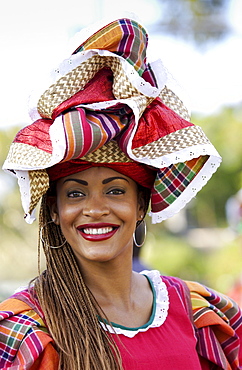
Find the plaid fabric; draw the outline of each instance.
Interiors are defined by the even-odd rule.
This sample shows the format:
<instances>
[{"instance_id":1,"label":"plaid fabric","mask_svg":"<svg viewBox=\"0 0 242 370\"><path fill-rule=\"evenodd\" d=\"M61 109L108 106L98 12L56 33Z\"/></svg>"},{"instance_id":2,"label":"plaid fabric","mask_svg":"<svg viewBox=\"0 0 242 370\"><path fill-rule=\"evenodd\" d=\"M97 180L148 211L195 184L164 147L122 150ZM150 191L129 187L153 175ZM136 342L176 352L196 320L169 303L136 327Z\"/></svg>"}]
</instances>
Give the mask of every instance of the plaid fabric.
<instances>
[{"instance_id":1,"label":"plaid fabric","mask_svg":"<svg viewBox=\"0 0 242 370\"><path fill-rule=\"evenodd\" d=\"M242 341L242 313L236 304L229 298L206 287L196 282L185 282L177 278L164 276L167 285L173 286L176 290L185 306L188 314L191 312L191 319L194 323L197 339L197 351L204 358L210 361L212 370L238 370L242 369L242 345L240 348L240 341ZM31 370L56 370L58 367L58 355L52 344L53 342L48 334L44 323L40 316L33 309L33 302L27 290L16 294L11 298L0 304L0 368L5 369L10 368L16 370L30 369ZM39 306L35 306L35 310L41 312Z\"/></svg>"},{"instance_id":2,"label":"plaid fabric","mask_svg":"<svg viewBox=\"0 0 242 370\"><path fill-rule=\"evenodd\" d=\"M15 298L11 298L0 304L0 369L27 370L30 369L48 370L57 369L58 357L52 345L53 340L51 338L48 334L44 323L38 314L26 303ZM21 294L21 299L26 300L30 303L31 301L28 295L27 290Z\"/></svg>"},{"instance_id":3,"label":"plaid fabric","mask_svg":"<svg viewBox=\"0 0 242 370\"><path fill-rule=\"evenodd\" d=\"M127 60L141 76L145 70L149 71L150 68L146 66L146 51L148 40L148 36L145 29L136 21L128 19L120 19L111 23L97 32L92 36L86 40L84 44L78 47L73 54L86 50L95 49L109 50L109 51L113 52ZM150 78L154 78L151 74ZM155 86L154 81L152 86Z\"/></svg>"},{"instance_id":4,"label":"plaid fabric","mask_svg":"<svg viewBox=\"0 0 242 370\"><path fill-rule=\"evenodd\" d=\"M209 156L204 156L182 163L175 164L168 167L164 169L158 170L151 197L152 209L153 212L157 212L161 209L165 209L175 201L183 192L190 184L191 182L201 169L204 164L207 160Z\"/></svg>"},{"instance_id":5,"label":"plaid fabric","mask_svg":"<svg viewBox=\"0 0 242 370\"><path fill-rule=\"evenodd\" d=\"M193 312L194 324L197 329L198 345L197 349L199 354L203 357L208 359L215 364L216 364L218 369L235 370L242 369L242 318L241 311L237 304L227 296L218 293L200 284L193 282L186 282L191 293L191 297Z\"/></svg>"},{"instance_id":6,"label":"plaid fabric","mask_svg":"<svg viewBox=\"0 0 242 370\"><path fill-rule=\"evenodd\" d=\"M177 289L182 301L186 304L188 313L192 308L191 315L191 319L193 320L197 339L197 351L199 355L207 360L211 362L211 369L216 370L242 370L242 313L237 304L228 297L209 288L197 282L185 281L172 277L165 277L166 280Z\"/></svg>"}]
</instances>

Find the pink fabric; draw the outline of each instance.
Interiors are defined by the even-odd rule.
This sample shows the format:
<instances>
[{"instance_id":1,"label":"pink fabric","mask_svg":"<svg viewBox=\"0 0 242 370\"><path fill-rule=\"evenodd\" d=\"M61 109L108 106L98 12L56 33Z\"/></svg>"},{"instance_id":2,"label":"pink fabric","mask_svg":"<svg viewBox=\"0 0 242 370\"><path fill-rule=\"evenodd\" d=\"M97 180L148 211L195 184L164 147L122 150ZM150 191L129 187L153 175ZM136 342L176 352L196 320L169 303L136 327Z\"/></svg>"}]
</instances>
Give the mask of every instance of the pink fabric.
<instances>
[{"instance_id":1,"label":"pink fabric","mask_svg":"<svg viewBox=\"0 0 242 370\"><path fill-rule=\"evenodd\" d=\"M168 316L163 325L157 328L152 328L147 331L136 334L132 339L120 334L116 337L115 333L112 335L120 351L123 361L124 370L148 370L174 370L210 370L209 363L204 359L200 360L196 350L197 341L195 337L195 333L183 302L178 295L175 286L170 286L164 278L163 280L167 285L170 303Z\"/></svg>"}]
</instances>

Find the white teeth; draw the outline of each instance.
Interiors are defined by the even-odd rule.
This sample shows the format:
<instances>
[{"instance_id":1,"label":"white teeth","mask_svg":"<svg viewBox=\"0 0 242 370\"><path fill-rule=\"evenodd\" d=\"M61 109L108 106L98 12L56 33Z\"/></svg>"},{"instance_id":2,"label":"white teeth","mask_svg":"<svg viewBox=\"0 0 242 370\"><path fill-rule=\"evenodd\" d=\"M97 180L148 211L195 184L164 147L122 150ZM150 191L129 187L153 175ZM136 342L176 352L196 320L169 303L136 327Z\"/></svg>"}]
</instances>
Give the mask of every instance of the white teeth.
<instances>
[{"instance_id":1,"label":"white teeth","mask_svg":"<svg viewBox=\"0 0 242 370\"><path fill-rule=\"evenodd\" d=\"M105 234L110 232L114 229L111 227L106 227L104 228L91 228L83 229L83 232L86 234L97 235L101 234Z\"/></svg>"}]
</instances>

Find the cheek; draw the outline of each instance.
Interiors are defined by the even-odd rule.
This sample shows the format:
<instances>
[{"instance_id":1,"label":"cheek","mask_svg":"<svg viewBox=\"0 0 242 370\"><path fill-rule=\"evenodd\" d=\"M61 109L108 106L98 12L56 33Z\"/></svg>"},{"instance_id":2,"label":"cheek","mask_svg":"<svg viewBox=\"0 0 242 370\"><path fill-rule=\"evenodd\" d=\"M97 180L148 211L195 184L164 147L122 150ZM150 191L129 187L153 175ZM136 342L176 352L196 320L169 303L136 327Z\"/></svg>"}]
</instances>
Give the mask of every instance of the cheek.
<instances>
[{"instance_id":1,"label":"cheek","mask_svg":"<svg viewBox=\"0 0 242 370\"><path fill-rule=\"evenodd\" d=\"M135 225L139 215L139 207L135 201L133 200L129 200L131 201L120 205L119 211L121 216L125 219L128 219L129 222Z\"/></svg>"},{"instance_id":2,"label":"cheek","mask_svg":"<svg viewBox=\"0 0 242 370\"><path fill-rule=\"evenodd\" d=\"M70 224L75 218L79 211L78 207L74 206L71 206L71 207L66 204L62 204L64 203L60 201L58 203L57 201L58 209L59 221L61 226L63 227L67 224Z\"/></svg>"}]
</instances>

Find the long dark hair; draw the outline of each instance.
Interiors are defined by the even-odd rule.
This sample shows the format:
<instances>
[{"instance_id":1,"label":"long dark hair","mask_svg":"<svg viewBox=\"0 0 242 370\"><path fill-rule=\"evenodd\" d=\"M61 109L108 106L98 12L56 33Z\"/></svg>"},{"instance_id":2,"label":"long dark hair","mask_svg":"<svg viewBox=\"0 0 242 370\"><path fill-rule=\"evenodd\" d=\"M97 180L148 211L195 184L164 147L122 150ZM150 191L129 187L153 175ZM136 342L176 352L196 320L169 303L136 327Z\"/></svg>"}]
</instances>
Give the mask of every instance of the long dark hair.
<instances>
[{"instance_id":1,"label":"long dark hair","mask_svg":"<svg viewBox=\"0 0 242 370\"><path fill-rule=\"evenodd\" d=\"M84 282L83 278L70 245L66 242L63 247L55 249L49 246L58 246L63 244L63 235L60 227L52 222L47 200L48 196L54 194L55 190L55 184L52 184L48 193L43 196L40 211L39 225L41 232L39 240L39 249L42 242L46 259L46 270L35 281L34 287L41 307L44 313L48 329L55 343L56 348L59 354L59 369L86 370L122 370L122 360L117 346L113 339L99 322L98 317L103 317L108 320L95 298ZM148 208L150 195L150 191L138 185L138 193L139 201L143 201L145 213Z\"/></svg>"}]
</instances>

